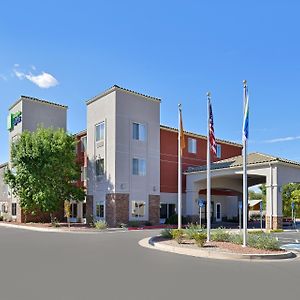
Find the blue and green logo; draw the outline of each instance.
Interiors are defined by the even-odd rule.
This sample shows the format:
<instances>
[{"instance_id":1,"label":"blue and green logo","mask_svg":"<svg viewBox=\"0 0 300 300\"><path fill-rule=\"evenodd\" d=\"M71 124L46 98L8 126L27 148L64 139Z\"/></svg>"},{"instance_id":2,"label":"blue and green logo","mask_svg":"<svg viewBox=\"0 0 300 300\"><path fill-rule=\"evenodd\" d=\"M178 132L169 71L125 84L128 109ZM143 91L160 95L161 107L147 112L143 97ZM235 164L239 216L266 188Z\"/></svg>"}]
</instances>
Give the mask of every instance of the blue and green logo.
<instances>
[{"instance_id":1,"label":"blue and green logo","mask_svg":"<svg viewBox=\"0 0 300 300\"><path fill-rule=\"evenodd\" d=\"M16 125L18 125L22 120L22 113L23 112L19 111L15 113L10 113L7 119L7 129L10 131L12 131Z\"/></svg>"}]
</instances>

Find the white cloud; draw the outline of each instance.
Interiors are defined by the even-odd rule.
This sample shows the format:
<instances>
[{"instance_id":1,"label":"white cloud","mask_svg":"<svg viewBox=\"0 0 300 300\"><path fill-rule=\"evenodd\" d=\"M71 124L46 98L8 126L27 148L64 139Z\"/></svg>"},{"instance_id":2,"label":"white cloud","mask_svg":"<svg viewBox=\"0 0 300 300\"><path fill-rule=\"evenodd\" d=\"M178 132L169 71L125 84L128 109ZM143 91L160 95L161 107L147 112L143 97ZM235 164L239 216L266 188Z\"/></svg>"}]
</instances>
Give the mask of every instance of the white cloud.
<instances>
[{"instance_id":1,"label":"white cloud","mask_svg":"<svg viewBox=\"0 0 300 300\"><path fill-rule=\"evenodd\" d=\"M16 63L14 65L15 68L18 68L20 65Z\"/></svg>"},{"instance_id":2,"label":"white cloud","mask_svg":"<svg viewBox=\"0 0 300 300\"><path fill-rule=\"evenodd\" d=\"M267 140L266 139L265 143L276 143L285 142L289 141L300 140L300 136L291 136L289 137L285 137L273 139Z\"/></svg>"},{"instance_id":3,"label":"white cloud","mask_svg":"<svg viewBox=\"0 0 300 300\"><path fill-rule=\"evenodd\" d=\"M29 80L41 88L49 88L58 85L58 82L56 78L50 74L45 72L43 72L39 75L34 76L36 75L28 74L24 76Z\"/></svg>"},{"instance_id":4,"label":"white cloud","mask_svg":"<svg viewBox=\"0 0 300 300\"><path fill-rule=\"evenodd\" d=\"M25 79L26 79L37 85L38 87L43 88L48 88L56 86L59 83L57 79L52 75L46 72L42 72L42 73L38 75L34 75L31 73L26 74L17 70L14 70L14 73L20 80Z\"/></svg>"}]
</instances>

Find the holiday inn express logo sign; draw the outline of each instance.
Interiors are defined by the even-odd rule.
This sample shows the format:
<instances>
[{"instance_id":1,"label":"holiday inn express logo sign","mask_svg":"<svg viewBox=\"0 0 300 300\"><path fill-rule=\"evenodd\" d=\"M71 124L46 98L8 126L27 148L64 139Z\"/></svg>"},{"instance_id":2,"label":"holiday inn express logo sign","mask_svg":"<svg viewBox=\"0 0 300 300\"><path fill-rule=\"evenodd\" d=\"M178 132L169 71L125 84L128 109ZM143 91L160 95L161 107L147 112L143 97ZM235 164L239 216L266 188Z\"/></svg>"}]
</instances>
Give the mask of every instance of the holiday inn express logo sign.
<instances>
[{"instance_id":1,"label":"holiday inn express logo sign","mask_svg":"<svg viewBox=\"0 0 300 300\"><path fill-rule=\"evenodd\" d=\"M22 120L22 113L23 112L19 111L15 113L10 113L7 119L7 129L10 131L12 131L16 125L18 125Z\"/></svg>"}]
</instances>

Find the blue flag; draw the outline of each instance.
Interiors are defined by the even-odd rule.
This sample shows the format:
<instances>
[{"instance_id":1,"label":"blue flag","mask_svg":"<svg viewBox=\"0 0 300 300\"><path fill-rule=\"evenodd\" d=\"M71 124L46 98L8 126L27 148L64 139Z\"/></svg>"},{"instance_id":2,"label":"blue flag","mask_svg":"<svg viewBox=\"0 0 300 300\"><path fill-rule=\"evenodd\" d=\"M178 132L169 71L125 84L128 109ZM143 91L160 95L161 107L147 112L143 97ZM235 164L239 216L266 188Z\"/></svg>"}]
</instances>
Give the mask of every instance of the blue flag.
<instances>
[{"instance_id":1,"label":"blue flag","mask_svg":"<svg viewBox=\"0 0 300 300\"><path fill-rule=\"evenodd\" d=\"M249 136L249 99L247 91L246 92L245 98L246 100L244 112L243 127L243 140L247 140Z\"/></svg>"}]
</instances>

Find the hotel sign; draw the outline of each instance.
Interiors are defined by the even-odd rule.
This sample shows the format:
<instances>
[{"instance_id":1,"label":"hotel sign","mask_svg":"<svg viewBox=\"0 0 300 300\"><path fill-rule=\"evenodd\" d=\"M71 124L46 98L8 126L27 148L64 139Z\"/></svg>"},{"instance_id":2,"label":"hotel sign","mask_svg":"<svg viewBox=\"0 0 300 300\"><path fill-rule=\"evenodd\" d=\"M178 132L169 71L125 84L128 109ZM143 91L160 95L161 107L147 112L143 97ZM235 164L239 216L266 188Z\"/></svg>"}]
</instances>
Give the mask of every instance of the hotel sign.
<instances>
[{"instance_id":1,"label":"hotel sign","mask_svg":"<svg viewBox=\"0 0 300 300\"><path fill-rule=\"evenodd\" d=\"M17 126L22 120L22 113L23 112L19 111L15 113L10 113L7 119L7 129L10 131L12 131L16 125Z\"/></svg>"}]
</instances>

